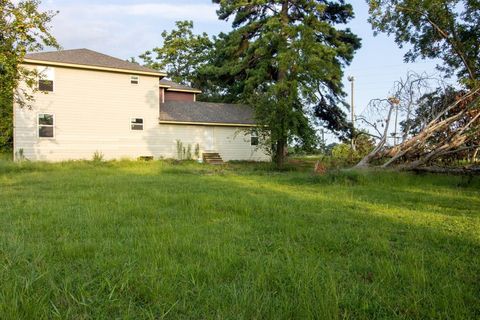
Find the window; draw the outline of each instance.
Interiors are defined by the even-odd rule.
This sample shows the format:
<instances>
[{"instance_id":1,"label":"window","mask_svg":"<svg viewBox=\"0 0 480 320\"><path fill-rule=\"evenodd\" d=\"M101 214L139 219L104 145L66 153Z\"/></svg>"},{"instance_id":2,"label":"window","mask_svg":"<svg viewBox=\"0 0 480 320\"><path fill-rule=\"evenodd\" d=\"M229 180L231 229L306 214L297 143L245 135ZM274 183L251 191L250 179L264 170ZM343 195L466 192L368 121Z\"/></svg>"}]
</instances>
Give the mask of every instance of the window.
<instances>
[{"instance_id":1,"label":"window","mask_svg":"<svg viewBox=\"0 0 480 320\"><path fill-rule=\"evenodd\" d=\"M135 85L139 84L139 76L131 76L130 78L131 84L135 84Z\"/></svg>"},{"instance_id":2,"label":"window","mask_svg":"<svg viewBox=\"0 0 480 320\"><path fill-rule=\"evenodd\" d=\"M259 144L259 140L258 135L256 132L252 132L251 135L251 146L257 146Z\"/></svg>"},{"instance_id":3,"label":"window","mask_svg":"<svg viewBox=\"0 0 480 320\"><path fill-rule=\"evenodd\" d=\"M37 71L39 76L38 85L38 90L45 92L53 92L54 90L54 69L50 67L37 67Z\"/></svg>"},{"instance_id":4,"label":"window","mask_svg":"<svg viewBox=\"0 0 480 320\"><path fill-rule=\"evenodd\" d=\"M131 130L143 130L143 118L132 118L131 121Z\"/></svg>"},{"instance_id":5,"label":"window","mask_svg":"<svg viewBox=\"0 0 480 320\"><path fill-rule=\"evenodd\" d=\"M52 114L38 114L38 136L41 138L54 138L54 115Z\"/></svg>"},{"instance_id":6,"label":"window","mask_svg":"<svg viewBox=\"0 0 480 320\"><path fill-rule=\"evenodd\" d=\"M39 80L38 84L38 88L40 91L53 92L53 81L51 80Z\"/></svg>"}]
</instances>

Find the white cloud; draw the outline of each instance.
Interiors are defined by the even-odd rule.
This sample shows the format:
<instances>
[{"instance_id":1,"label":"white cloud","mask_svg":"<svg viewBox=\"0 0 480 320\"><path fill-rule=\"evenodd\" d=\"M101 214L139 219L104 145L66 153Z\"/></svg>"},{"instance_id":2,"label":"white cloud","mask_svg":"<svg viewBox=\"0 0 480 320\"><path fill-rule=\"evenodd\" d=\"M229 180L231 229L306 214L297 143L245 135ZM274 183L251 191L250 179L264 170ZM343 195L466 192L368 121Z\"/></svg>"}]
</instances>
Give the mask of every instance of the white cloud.
<instances>
[{"instance_id":1,"label":"white cloud","mask_svg":"<svg viewBox=\"0 0 480 320\"><path fill-rule=\"evenodd\" d=\"M176 5L170 4L144 3L138 4L99 4L87 5L75 4L62 6L59 8L60 14L81 16L85 15L90 16L100 16L104 19L115 19L127 16L140 16L160 19L175 20L194 20L198 22L210 22L217 21L216 8L214 4L180 4ZM53 4L49 5L53 7Z\"/></svg>"},{"instance_id":2,"label":"white cloud","mask_svg":"<svg viewBox=\"0 0 480 320\"><path fill-rule=\"evenodd\" d=\"M146 3L144 4L120 5L103 6L103 10L114 12L121 12L127 15L150 16L154 16L159 18L181 20L188 19L198 21L216 21L218 18L215 11L215 7L212 5L200 4L202 5L185 4L181 5L161 4Z\"/></svg>"},{"instance_id":3,"label":"white cloud","mask_svg":"<svg viewBox=\"0 0 480 320\"><path fill-rule=\"evenodd\" d=\"M216 6L210 3L200 4L187 4L183 3L175 4L142 3L120 4L85 4L57 1L48 1L43 4L44 9L59 11L52 23L53 27L53 33L65 49L80 48L84 47L122 58L126 58L137 55L145 51L161 44L160 32L167 30L174 28L174 21L183 20L194 20L196 30L217 33L224 23L219 21L216 12Z\"/></svg>"}]
</instances>

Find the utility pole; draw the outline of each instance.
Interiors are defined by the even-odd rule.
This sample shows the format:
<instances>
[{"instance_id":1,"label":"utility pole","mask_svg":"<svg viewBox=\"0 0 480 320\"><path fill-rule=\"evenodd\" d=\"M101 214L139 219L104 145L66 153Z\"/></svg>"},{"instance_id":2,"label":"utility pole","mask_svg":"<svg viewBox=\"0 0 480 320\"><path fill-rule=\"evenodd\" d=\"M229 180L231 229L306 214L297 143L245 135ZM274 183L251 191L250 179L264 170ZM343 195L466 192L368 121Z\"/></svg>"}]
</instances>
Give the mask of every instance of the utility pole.
<instances>
[{"instance_id":1,"label":"utility pole","mask_svg":"<svg viewBox=\"0 0 480 320\"><path fill-rule=\"evenodd\" d=\"M393 143L395 147L397 144L397 135L398 117L398 109L400 102L400 100L396 97L391 97L389 98L388 99L389 104L390 102L391 108L395 108L395 120L394 127L393 138L394 142ZM390 122L390 119L388 119L388 122ZM386 125L388 126L389 124L387 123Z\"/></svg>"},{"instance_id":2,"label":"utility pole","mask_svg":"<svg viewBox=\"0 0 480 320\"><path fill-rule=\"evenodd\" d=\"M397 144L397 133L398 117L398 104L396 104L395 111L395 118L394 135L394 146L398 145Z\"/></svg>"},{"instance_id":3,"label":"utility pole","mask_svg":"<svg viewBox=\"0 0 480 320\"><path fill-rule=\"evenodd\" d=\"M355 128L355 122L354 103L354 88L355 78L354 76L350 76L346 79L351 82L351 114L352 128L351 147L354 152L355 150L354 136Z\"/></svg>"}]
</instances>

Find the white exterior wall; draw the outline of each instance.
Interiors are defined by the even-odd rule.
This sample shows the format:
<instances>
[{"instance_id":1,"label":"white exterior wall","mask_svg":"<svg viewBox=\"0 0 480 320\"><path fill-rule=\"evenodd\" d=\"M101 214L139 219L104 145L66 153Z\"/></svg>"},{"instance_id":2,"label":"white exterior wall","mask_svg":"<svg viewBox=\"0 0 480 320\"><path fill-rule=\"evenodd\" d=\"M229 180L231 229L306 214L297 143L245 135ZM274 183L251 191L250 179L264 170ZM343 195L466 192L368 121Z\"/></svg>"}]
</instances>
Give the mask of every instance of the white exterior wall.
<instances>
[{"instance_id":1,"label":"white exterior wall","mask_svg":"<svg viewBox=\"0 0 480 320\"><path fill-rule=\"evenodd\" d=\"M15 117L14 150L16 154L22 149L24 156L30 160L58 161L84 159L91 159L95 151L101 152L106 159L137 158L141 156L153 156L157 158L176 158L176 139L181 140L184 145L192 144L192 153L197 142L200 146L201 151L214 151L220 153L224 160L245 160L266 161L270 159L264 152L250 145L250 137L245 135L241 128L215 126L159 124L159 94L158 77L140 76L139 85L130 84L130 74L126 74L55 67L54 91L47 94L36 92L32 109L21 109L15 105ZM38 113L52 113L55 117L55 137L51 139L38 137L37 117ZM131 131L130 126L130 118L144 118L144 131Z\"/></svg>"}]
</instances>

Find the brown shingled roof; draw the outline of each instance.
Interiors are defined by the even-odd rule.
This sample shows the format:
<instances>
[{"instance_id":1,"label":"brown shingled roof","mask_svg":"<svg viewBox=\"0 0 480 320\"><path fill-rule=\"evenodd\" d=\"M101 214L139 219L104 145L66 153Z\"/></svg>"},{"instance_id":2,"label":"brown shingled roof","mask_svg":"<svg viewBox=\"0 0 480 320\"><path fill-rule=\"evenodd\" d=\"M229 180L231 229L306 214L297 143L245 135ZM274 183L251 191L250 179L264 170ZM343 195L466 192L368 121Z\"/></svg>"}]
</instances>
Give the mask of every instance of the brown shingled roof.
<instances>
[{"instance_id":1,"label":"brown shingled roof","mask_svg":"<svg viewBox=\"0 0 480 320\"><path fill-rule=\"evenodd\" d=\"M85 66L90 66L124 70L154 73L158 73L160 77L163 73L156 70L141 66L137 64L133 63L107 55L87 49L74 49L72 50L66 50L46 52L34 53L27 54L24 59L31 60L36 60L48 62L62 63Z\"/></svg>"},{"instance_id":2,"label":"brown shingled roof","mask_svg":"<svg viewBox=\"0 0 480 320\"><path fill-rule=\"evenodd\" d=\"M252 108L246 105L233 104L181 101L168 101L160 105L160 121L182 122L193 123L207 123L232 124L253 125L255 124L253 112Z\"/></svg>"}]
</instances>

